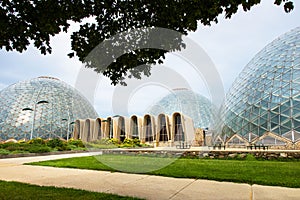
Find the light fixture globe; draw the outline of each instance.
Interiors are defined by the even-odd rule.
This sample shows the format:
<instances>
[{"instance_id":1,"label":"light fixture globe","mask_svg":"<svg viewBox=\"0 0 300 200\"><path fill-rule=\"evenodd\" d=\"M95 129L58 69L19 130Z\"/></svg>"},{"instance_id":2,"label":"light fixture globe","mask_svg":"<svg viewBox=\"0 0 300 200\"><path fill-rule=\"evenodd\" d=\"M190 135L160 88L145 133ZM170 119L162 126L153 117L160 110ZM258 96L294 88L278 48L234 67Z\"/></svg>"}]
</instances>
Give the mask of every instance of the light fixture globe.
<instances>
[{"instance_id":1,"label":"light fixture globe","mask_svg":"<svg viewBox=\"0 0 300 200\"><path fill-rule=\"evenodd\" d=\"M27 81L23 81L12 85L0 91L0 140L6 140L11 138L18 139L30 139L38 137L46 139L49 138L61 137L67 139L71 134L73 125L75 119L95 118L97 117L97 113L85 97L84 97L75 89L58 79L50 77L39 77Z\"/></svg>"},{"instance_id":2,"label":"light fixture globe","mask_svg":"<svg viewBox=\"0 0 300 200\"><path fill-rule=\"evenodd\" d=\"M239 134L248 138L249 134L260 136L267 132L271 132L285 137L293 141L295 141L300 138L300 47L300 26L276 39L259 52L244 69L234 83L226 97L223 114L224 123L222 133L228 135Z\"/></svg>"}]
</instances>

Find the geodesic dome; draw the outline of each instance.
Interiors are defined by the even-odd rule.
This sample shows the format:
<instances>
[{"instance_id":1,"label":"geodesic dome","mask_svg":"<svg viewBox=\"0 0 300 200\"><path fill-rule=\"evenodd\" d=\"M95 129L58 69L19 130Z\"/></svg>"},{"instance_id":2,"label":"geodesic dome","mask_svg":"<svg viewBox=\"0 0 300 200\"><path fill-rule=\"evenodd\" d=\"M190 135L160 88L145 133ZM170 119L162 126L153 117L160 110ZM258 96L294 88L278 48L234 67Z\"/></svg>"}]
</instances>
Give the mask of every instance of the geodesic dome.
<instances>
[{"instance_id":1,"label":"geodesic dome","mask_svg":"<svg viewBox=\"0 0 300 200\"><path fill-rule=\"evenodd\" d=\"M158 115L164 113L170 115L175 112L179 112L184 114L192 118L194 123L195 128L211 128L214 124L215 117L216 113L216 107L212 104L210 100L203 96L185 88L176 88L178 89L173 89L172 93L162 98L157 102L150 108L149 113L153 115Z\"/></svg>"},{"instance_id":2,"label":"geodesic dome","mask_svg":"<svg viewBox=\"0 0 300 200\"><path fill-rule=\"evenodd\" d=\"M249 63L244 69L234 83L225 100L223 115L224 125L222 130L223 134L231 135L236 133L247 137L250 133L260 137L266 132L271 132L285 137L294 141L300 138L300 47L300 26L276 39L259 52Z\"/></svg>"},{"instance_id":3,"label":"geodesic dome","mask_svg":"<svg viewBox=\"0 0 300 200\"><path fill-rule=\"evenodd\" d=\"M59 137L66 138L67 134L71 134L72 129L75 119L95 118L97 117L97 113L89 102L75 89L58 79L50 77L39 77L27 81L23 81L12 85L0 91L0 139L5 140L10 138L19 139L27 138L28 139L39 137L46 139L49 138Z\"/></svg>"}]
</instances>

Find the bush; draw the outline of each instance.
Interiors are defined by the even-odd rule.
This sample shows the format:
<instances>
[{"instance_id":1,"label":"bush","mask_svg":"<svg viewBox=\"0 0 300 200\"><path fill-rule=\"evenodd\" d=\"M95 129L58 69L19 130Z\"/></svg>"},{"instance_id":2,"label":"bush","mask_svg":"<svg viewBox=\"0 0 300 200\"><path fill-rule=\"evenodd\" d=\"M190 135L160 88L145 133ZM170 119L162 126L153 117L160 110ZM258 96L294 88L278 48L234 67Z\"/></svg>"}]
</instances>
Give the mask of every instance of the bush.
<instances>
[{"instance_id":1,"label":"bush","mask_svg":"<svg viewBox=\"0 0 300 200\"><path fill-rule=\"evenodd\" d=\"M0 149L0 155L6 155L10 154L10 151L9 151L5 149Z\"/></svg>"},{"instance_id":2,"label":"bush","mask_svg":"<svg viewBox=\"0 0 300 200\"><path fill-rule=\"evenodd\" d=\"M31 153L42 153L49 152L52 150L47 146L38 145L34 145L30 147L28 151Z\"/></svg>"},{"instance_id":3,"label":"bush","mask_svg":"<svg viewBox=\"0 0 300 200\"><path fill-rule=\"evenodd\" d=\"M77 140L71 139L67 142L67 144L77 146L75 147L79 147L84 148L85 147L82 141L81 140Z\"/></svg>"},{"instance_id":4,"label":"bush","mask_svg":"<svg viewBox=\"0 0 300 200\"><path fill-rule=\"evenodd\" d=\"M10 146L14 146L17 144L13 142L6 142L8 143L4 143L0 144L0 148L3 149L5 149Z\"/></svg>"},{"instance_id":5,"label":"bush","mask_svg":"<svg viewBox=\"0 0 300 200\"><path fill-rule=\"evenodd\" d=\"M124 139L125 140L121 143L124 145L128 145L133 146L134 144L133 140L128 138Z\"/></svg>"},{"instance_id":6,"label":"bush","mask_svg":"<svg viewBox=\"0 0 300 200\"><path fill-rule=\"evenodd\" d=\"M7 150L10 151L27 151L30 147L32 145L25 143L6 143L6 144L2 146L2 148Z\"/></svg>"},{"instance_id":7,"label":"bush","mask_svg":"<svg viewBox=\"0 0 300 200\"><path fill-rule=\"evenodd\" d=\"M108 140L108 144L118 145L120 143L118 139L112 138Z\"/></svg>"},{"instance_id":8,"label":"bush","mask_svg":"<svg viewBox=\"0 0 300 200\"><path fill-rule=\"evenodd\" d=\"M66 144L62 145L64 146L58 147L57 146L57 150L60 151L67 151L71 150L71 147Z\"/></svg>"},{"instance_id":9,"label":"bush","mask_svg":"<svg viewBox=\"0 0 300 200\"><path fill-rule=\"evenodd\" d=\"M119 146L120 148L125 147L140 147L142 146L140 140L136 138L134 139L126 138Z\"/></svg>"},{"instance_id":10,"label":"bush","mask_svg":"<svg viewBox=\"0 0 300 200\"><path fill-rule=\"evenodd\" d=\"M141 146L141 141L137 138L135 138L132 140L134 145L137 146Z\"/></svg>"},{"instance_id":11,"label":"bush","mask_svg":"<svg viewBox=\"0 0 300 200\"><path fill-rule=\"evenodd\" d=\"M54 148L59 147L63 147L65 144L66 146L65 141L64 143L61 139L57 138L53 138L55 139L52 139L48 141L47 141L46 145L49 147Z\"/></svg>"},{"instance_id":12,"label":"bush","mask_svg":"<svg viewBox=\"0 0 300 200\"><path fill-rule=\"evenodd\" d=\"M247 154L247 157L246 155L245 160L252 161L253 161L257 160L255 156L251 154Z\"/></svg>"},{"instance_id":13,"label":"bush","mask_svg":"<svg viewBox=\"0 0 300 200\"><path fill-rule=\"evenodd\" d=\"M45 141L41 138L35 138L30 140L29 139L28 144L36 144L41 145L45 144Z\"/></svg>"}]
</instances>

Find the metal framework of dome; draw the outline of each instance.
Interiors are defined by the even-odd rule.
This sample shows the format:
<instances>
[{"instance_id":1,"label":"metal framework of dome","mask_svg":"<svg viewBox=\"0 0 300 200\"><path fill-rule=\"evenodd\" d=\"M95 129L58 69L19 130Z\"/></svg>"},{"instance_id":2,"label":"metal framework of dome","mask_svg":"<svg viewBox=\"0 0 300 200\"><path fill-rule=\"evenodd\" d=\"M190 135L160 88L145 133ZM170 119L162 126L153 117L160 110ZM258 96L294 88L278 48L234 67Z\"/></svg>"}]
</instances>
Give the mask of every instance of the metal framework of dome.
<instances>
[{"instance_id":1,"label":"metal framework of dome","mask_svg":"<svg viewBox=\"0 0 300 200\"><path fill-rule=\"evenodd\" d=\"M222 129L222 133L228 135L239 134L247 138L249 133L260 136L267 132L271 132L289 139L292 141L296 141L300 139L300 26L274 40L258 53L249 63L244 69L234 83L226 98L223 108L223 115L224 125Z\"/></svg>"},{"instance_id":2,"label":"metal framework of dome","mask_svg":"<svg viewBox=\"0 0 300 200\"><path fill-rule=\"evenodd\" d=\"M7 87L0 92L0 139L5 140L12 138L17 139L30 139L38 137L45 138L43 139L58 137L66 138L71 135L74 120L84 118L96 118L97 114L91 104L75 89L58 79L44 76L25 81L20 82Z\"/></svg>"},{"instance_id":3,"label":"metal framework of dome","mask_svg":"<svg viewBox=\"0 0 300 200\"><path fill-rule=\"evenodd\" d=\"M194 123L195 128L210 128L214 125L214 121L216 113L216 109L213 105L210 100L203 96L185 88L175 88L171 93L166 96L162 98L150 108L149 113L153 115L158 115L164 113L170 115L175 112L180 112L192 118Z\"/></svg>"}]
</instances>

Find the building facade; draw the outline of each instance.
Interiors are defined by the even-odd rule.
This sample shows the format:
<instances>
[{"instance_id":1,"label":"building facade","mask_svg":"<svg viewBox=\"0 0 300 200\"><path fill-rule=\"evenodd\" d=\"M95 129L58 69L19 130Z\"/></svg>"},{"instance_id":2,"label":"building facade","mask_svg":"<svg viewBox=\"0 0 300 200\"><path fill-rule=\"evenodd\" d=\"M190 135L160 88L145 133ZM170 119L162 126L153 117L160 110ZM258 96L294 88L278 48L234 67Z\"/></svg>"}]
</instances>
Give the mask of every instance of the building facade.
<instances>
[{"instance_id":1,"label":"building facade","mask_svg":"<svg viewBox=\"0 0 300 200\"><path fill-rule=\"evenodd\" d=\"M194 126L194 121L189 117L179 112L175 112L171 115L169 115L162 113L156 116L148 114L141 116L133 115L129 117L119 116L104 118L88 119L75 121L75 127L73 135L74 139L80 139L85 142L95 141L104 138L114 138L122 142L127 138L133 139L135 138L139 139L143 143L151 144L155 146L173 146L181 142L191 144L195 143L195 135L198 130Z\"/></svg>"}]
</instances>

